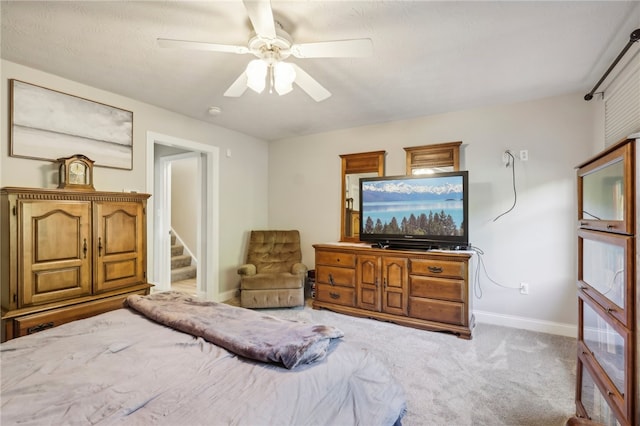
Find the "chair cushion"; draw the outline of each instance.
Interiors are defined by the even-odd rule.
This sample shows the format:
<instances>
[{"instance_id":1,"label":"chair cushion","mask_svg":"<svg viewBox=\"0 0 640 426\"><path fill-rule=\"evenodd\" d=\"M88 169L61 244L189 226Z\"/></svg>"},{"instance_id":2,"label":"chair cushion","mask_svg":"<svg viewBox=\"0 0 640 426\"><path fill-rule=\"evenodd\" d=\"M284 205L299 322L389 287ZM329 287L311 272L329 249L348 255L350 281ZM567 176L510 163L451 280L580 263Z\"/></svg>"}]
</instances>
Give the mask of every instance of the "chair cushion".
<instances>
[{"instance_id":1,"label":"chair cushion","mask_svg":"<svg viewBox=\"0 0 640 426\"><path fill-rule=\"evenodd\" d=\"M300 275L296 275L286 272L279 273L272 273L258 274L250 276L243 276L241 279L241 290L258 290L281 289L295 289L303 287L304 280L304 276Z\"/></svg>"},{"instance_id":2,"label":"chair cushion","mask_svg":"<svg viewBox=\"0 0 640 426\"><path fill-rule=\"evenodd\" d=\"M251 232L246 263L256 265L257 274L266 273L291 272L291 268L293 264L301 262L302 256L300 246L300 239L299 232L295 230L284 231L278 230L254 231Z\"/></svg>"}]
</instances>

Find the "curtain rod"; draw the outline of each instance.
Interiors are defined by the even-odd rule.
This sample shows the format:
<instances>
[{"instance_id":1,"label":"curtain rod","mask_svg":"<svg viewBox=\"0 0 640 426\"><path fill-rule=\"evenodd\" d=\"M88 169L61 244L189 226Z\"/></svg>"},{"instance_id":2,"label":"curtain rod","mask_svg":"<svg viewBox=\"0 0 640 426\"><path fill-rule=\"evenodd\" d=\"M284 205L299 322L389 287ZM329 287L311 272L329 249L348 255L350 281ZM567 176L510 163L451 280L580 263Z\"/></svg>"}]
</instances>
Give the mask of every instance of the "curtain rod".
<instances>
[{"instance_id":1,"label":"curtain rod","mask_svg":"<svg viewBox=\"0 0 640 426\"><path fill-rule=\"evenodd\" d=\"M631 33L629 41L604 74L589 93L584 96L584 100L589 101L592 99L595 92L600 85L606 78L613 69L630 48L632 44L640 40L640 29L637 29Z\"/></svg>"}]
</instances>

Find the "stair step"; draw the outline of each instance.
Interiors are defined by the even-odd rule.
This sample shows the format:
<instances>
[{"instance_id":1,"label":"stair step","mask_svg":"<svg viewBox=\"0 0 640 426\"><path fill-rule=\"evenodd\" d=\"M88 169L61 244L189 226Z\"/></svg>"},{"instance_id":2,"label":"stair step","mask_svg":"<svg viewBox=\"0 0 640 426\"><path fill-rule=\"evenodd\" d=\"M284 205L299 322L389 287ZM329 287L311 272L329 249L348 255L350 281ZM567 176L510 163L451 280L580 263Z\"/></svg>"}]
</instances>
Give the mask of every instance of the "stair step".
<instances>
[{"instance_id":1,"label":"stair step","mask_svg":"<svg viewBox=\"0 0 640 426\"><path fill-rule=\"evenodd\" d=\"M176 256L172 256L171 261L171 269L174 269L191 265L191 261L192 259L190 255L186 254Z\"/></svg>"},{"instance_id":2,"label":"stair step","mask_svg":"<svg viewBox=\"0 0 640 426\"><path fill-rule=\"evenodd\" d=\"M195 278L197 269L195 265L190 265L192 266L187 266L171 270L171 282L181 281L186 279Z\"/></svg>"},{"instance_id":3,"label":"stair step","mask_svg":"<svg viewBox=\"0 0 640 426\"><path fill-rule=\"evenodd\" d=\"M171 235L171 245L175 245L176 243L176 239L177 241L176 234L175 236L172 232Z\"/></svg>"},{"instance_id":4,"label":"stair step","mask_svg":"<svg viewBox=\"0 0 640 426\"><path fill-rule=\"evenodd\" d=\"M171 256L178 256L183 254L184 248L182 245L172 245L171 248Z\"/></svg>"}]
</instances>

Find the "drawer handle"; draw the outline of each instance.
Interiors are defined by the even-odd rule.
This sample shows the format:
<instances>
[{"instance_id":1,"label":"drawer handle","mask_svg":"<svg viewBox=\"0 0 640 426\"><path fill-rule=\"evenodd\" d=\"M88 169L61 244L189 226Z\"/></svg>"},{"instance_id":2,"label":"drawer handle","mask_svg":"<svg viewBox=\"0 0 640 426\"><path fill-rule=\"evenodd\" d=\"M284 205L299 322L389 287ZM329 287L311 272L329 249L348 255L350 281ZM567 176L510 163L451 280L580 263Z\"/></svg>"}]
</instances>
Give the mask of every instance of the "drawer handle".
<instances>
[{"instance_id":1,"label":"drawer handle","mask_svg":"<svg viewBox=\"0 0 640 426\"><path fill-rule=\"evenodd\" d=\"M332 299L338 299L340 298L340 294L338 293L330 292L329 294Z\"/></svg>"},{"instance_id":2,"label":"drawer handle","mask_svg":"<svg viewBox=\"0 0 640 426\"><path fill-rule=\"evenodd\" d=\"M329 281L330 285L335 286L334 278L333 278L332 274L329 274Z\"/></svg>"},{"instance_id":3,"label":"drawer handle","mask_svg":"<svg viewBox=\"0 0 640 426\"><path fill-rule=\"evenodd\" d=\"M42 323L32 327L27 328L27 334L30 334L42 331L49 328L53 328L55 323L51 322L46 322L48 323Z\"/></svg>"},{"instance_id":4,"label":"drawer handle","mask_svg":"<svg viewBox=\"0 0 640 426\"><path fill-rule=\"evenodd\" d=\"M430 272L435 273L441 273L443 272L443 268L442 267L430 266L429 265L428 269Z\"/></svg>"}]
</instances>

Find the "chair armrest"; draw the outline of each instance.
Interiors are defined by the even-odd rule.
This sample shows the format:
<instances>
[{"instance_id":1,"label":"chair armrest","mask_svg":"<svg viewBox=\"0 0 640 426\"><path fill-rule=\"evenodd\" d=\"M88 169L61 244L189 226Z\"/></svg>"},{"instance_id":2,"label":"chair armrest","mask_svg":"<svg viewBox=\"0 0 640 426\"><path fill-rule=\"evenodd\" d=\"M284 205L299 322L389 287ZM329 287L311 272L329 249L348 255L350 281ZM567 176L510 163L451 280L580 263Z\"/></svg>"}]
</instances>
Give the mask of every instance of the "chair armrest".
<instances>
[{"instance_id":1,"label":"chair armrest","mask_svg":"<svg viewBox=\"0 0 640 426\"><path fill-rule=\"evenodd\" d=\"M240 275L244 276L248 276L255 275L257 270L256 271L256 266L252 264L243 264L238 268L237 273Z\"/></svg>"},{"instance_id":2,"label":"chair armrest","mask_svg":"<svg viewBox=\"0 0 640 426\"><path fill-rule=\"evenodd\" d=\"M291 269L291 273L295 275L305 275L308 269L305 264L300 263L296 263L292 265Z\"/></svg>"}]
</instances>

